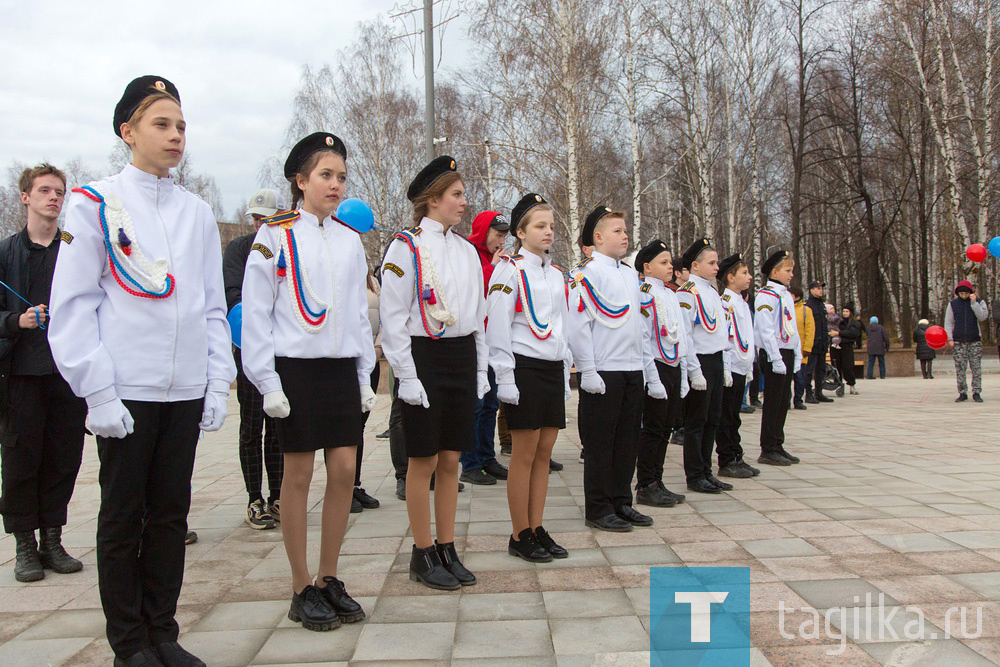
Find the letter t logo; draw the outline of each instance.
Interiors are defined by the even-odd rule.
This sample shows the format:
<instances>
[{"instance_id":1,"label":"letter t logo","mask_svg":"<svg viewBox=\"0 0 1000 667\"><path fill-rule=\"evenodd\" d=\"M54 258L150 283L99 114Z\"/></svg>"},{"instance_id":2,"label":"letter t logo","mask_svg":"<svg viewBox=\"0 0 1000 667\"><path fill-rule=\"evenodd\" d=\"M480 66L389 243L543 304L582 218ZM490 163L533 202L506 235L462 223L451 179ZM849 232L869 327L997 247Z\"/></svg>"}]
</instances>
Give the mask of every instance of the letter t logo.
<instances>
[{"instance_id":1,"label":"letter t logo","mask_svg":"<svg viewBox=\"0 0 1000 667\"><path fill-rule=\"evenodd\" d=\"M691 605L691 642L707 643L711 641L711 604L716 603L720 604L725 601L729 593L720 591L710 592L675 592L674 599L675 603L685 603Z\"/></svg>"}]
</instances>

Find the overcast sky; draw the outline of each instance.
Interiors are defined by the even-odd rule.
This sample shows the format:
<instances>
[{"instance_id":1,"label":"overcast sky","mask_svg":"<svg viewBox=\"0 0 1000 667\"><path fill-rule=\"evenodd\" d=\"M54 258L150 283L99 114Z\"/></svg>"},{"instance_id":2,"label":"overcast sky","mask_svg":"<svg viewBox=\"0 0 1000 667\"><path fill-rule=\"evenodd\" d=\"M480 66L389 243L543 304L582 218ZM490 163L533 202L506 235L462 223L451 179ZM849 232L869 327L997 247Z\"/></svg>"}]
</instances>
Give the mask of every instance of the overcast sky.
<instances>
[{"instance_id":1,"label":"overcast sky","mask_svg":"<svg viewBox=\"0 0 1000 667\"><path fill-rule=\"evenodd\" d=\"M162 75L177 85L188 125L188 153L196 171L214 176L221 190L226 216L257 188L256 174L263 160L280 147L303 64L318 67L332 62L338 50L351 43L357 23L389 12L397 3L393 0L353 0L273 2L258 0L179 0L151 3L133 0L15 2L0 0L0 118L0 164L4 169L14 160L32 164L46 159L58 166L77 156L92 168L107 170L107 157L117 139L112 130L112 112L128 80L144 74ZM461 60L459 53L466 48L461 19L451 23L446 34L444 66ZM422 87L423 81L413 76L413 86Z\"/></svg>"}]
</instances>

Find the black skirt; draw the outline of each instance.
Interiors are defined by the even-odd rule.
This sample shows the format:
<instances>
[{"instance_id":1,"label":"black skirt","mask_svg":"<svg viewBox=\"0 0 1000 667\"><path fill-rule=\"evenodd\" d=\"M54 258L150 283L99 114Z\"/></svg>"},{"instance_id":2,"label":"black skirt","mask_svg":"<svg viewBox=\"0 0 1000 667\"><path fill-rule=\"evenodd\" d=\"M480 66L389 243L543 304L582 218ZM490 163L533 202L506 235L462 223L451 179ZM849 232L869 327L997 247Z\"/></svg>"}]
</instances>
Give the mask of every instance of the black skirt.
<instances>
[{"instance_id":1,"label":"black skirt","mask_svg":"<svg viewBox=\"0 0 1000 667\"><path fill-rule=\"evenodd\" d=\"M289 417L274 420L279 444L283 453L308 452L329 448L356 446L362 444L364 424L356 362L355 358L297 358L275 357L275 368L290 406Z\"/></svg>"},{"instance_id":2,"label":"black skirt","mask_svg":"<svg viewBox=\"0 0 1000 667\"><path fill-rule=\"evenodd\" d=\"M533 430L543 428L565 428L565 389L564 366L563 361L547 361L514 354L515 364L514 377L519 393L518 405L504 404L504 413L509 430Z\"/></svg>"},{"instance_id":3,"label":"black skirt","mask_svg":"<svg viewBox=\"0 0 1000 667\"><path fill-rule=\"evenodd\" d=\"M477 396L477 353L473 334L458 338L445 338L411 337L411 351L418 378L427 394L430 407L425 409L422 405L413 406L401 401L403 427L406 455L417 458L433 456L442 450L469 452L473 445Z\"/></svg>"}]
</instances>

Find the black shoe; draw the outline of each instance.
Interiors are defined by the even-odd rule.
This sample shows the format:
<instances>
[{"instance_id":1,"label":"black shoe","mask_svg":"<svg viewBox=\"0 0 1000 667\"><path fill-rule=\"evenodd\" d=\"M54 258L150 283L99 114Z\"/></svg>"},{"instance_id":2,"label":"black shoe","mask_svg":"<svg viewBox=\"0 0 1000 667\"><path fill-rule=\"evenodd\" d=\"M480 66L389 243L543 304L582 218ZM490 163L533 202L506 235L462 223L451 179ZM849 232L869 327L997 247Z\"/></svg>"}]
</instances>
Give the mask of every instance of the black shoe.
<instances>
[{"instance_id":1,"label":"black shoe","mask_svg":"<svg viewBox=\"0 0 1000 667\"><path fill-rule=\"evenodd\" d=\"M244 521L254 530L262 530L273 529L278 526L270 514L262 498L256 498L248 505Z\"/></svg>"},{"instance_id":2,"label":"black shoe","mask_svg":"<svg viewBox=\"0 0 1000 667\"><path fill-rule=\"evenodd\" d=\"M933 375L934 374L929 374L928 377L928 379L933 379L931 380L935 379Z\"/></svg>"},{"instance_id":3,"label":"black shoe","mask_svg":"<svg viewBox=\"0 0 1000 667\"><path fill-rule=\"evenodd\" d=\"M968 397L966 393L960 393L955 402L964 402L968 400Z\"/></svg>"},{"instance_id":4,"label":"black shoe","mask_svg":"<svg viewBox=\"0 0 1000 667\"><path fill-rule=\"evenodd\" d=\"M755 408L751 406L747 405L745 406L741 406L740 411L741 413L746 414L751 414L755 413Z\"/></svg>"},{"instance_id":5,"label":"black shoe","mask_svg":"<svg viewBox=\"0 0 1000 667\"><path fill-rule=\"evenodd\" d=\"M684 434L683 429L678 429L672 433L669 442L671 444L684 445Z\"/></svg>"},{"instance_id":6,"label":"black shoe","mask_svg":"<svg viewBox=\"0 0 1000 667\"><path fill-rule=\"evenodd\" d=\"M18 531L14 533L16 544L16 561L14 571L15 579L20 582L32 582L44 579L44 573L38 552L38 547L34 531Z\"/></svg>"},{"instance_id":7,"label":"black shoe","mask_svg":"<svg viewBox=\"0 0 1000 667\"><path fill-rule=\"evenodd\" d=\"M498 480L507 480L508 476L508 468L504 466L494 459L487 462L484 466L483 471Z\"/></svg>"},{"instance_id":8,"label":"black shoe","mask_svg":"<svg viewBox=\"0 0 1000 667\"><path fill-rule=\"evenodd\" d=\"M709 494L717 494L721 493L721 489L708 481L703 479L687 482L687 488L692 491Z\"/></svg>"},{"instance_id":9,"label":"black shoe","mask_svg":"<svg viewBox=\"0 0 1000 667\"><path fill-rule=\"evenodd\" d=\"M729 491L734 489L733 485L725 482L723 482L714 476L710 474L706 476L706 481L714 485L724 491Z\"/></svg>"},{"instance_id":10,"label":"black shoe","mask_svg":"<svg viewBox=\"0 0 1000 667\"><path fill-rule=\"evenodd\" d=\"M806 410L808 409L805 405L801 403L793 404L793 408L796 410Z\"/></svg>"},{"instance_id":11,"label":"black shoe","mask_svg":"<svg viewBox=\"0 0 1000 667\"><path fill-rule=\"evenodd\" d=\"M668 496L673 498L677 504L683 503L686 497L684 494L680 494L673 492L668 489L663 485L662 481L658 481L654 484Z\"/></svg>"},{"instance_id":12,"label":"black shoe","mask_svg":"<svg viewBox=\"0 0 1000 667\"><path fill-rule=\"evenodd\" d=\"M377 440L382 440L389 439L390 435L390 429L387 428L384 432L380 433L375 436Z\"/></svg>"},{"instance_id":13,"label":"black shoe","mask_svg":"<svg viewBox=\"0 0 1000 667\"><path fill-rule=\"evenodd\" d=\"M982 398L979 393L973 393L973 401L979 403L985 402Z\"/></svg>"},{"instance_id":14,"label":"black shoe","mask_svg":"<svg viewBox=\"0 0 1000 667\"><path fill-rule=\"evenodd\" d=\"M822 394L816 394L815 398L816 402L823 403L830 403L835 402L835 400Z\"/></svg>"},{"instance_id":15,"label":"black shoe","mask_svg":"<svg viewBox=\"0 0 1000 667\"><path fill-rule=\"evenodd\" d=\"M782 456L788 460L793 464L797 464L800 462L800 458L792 455L782 448L780 451L781 456Z\"/></svg>"},{"instance_id":16,"label":"black shoe","mask_svg":"<svg viewBox=\"0 0 1000 667\"><path fill-rule=\"evenodd\" d=\"M751 407L758 408L762 407L762 403L758 400L751 400L750 403Z\"/></svg>"},{"instance_id":17,"label":"black shoe","mask_svg":"<svg viewBox=\"0 0 1000 667\"><path fill-rule=\"evenodd\" d=\"M465 489L465 485L460 481L458 484L458 492L463 492Z\"/></svg>"},{"instance_id":18,"label":"black shoe","mask_svg":"<svg viewBox=\"0 0 1000 667\"><path fill-rule=\"evenodd\" d=\"M793 463L779 452L764 452L758 457L757 462L761 464L780 466L788 466Z\"/></svg>"},{"instance_id":19,"label":"black shoe","mask_svg":"<svg viewBox=\"0 0 1000 667\"><path fill-rule=\"evenodd\" d=\"M375 509L380 507L380 503L377 499L366 493L364 488L355 486L353 492L353 498L359 502L364 509Z\"/></svg>"},{"instance_id":20,"label":"black shoe","mask_svg":"<svg viewBox=\"0 0 1000 667\"><path fill-rule=\"evenodd\" d=\"M406 500L406 482L405 478L401 479L397 479L396 484L396 492L395 492L397 499L404 501Z\"/></svg>"},{"instance_id":21,"label":"black shoe","mask_svg":"<svg viewBox=\"0 0 1000 667\"><path fill-rule=\"evenodd\" d=\"M308 585L299 593L293 595L288 615L289 620L299 623L306 629L314 631L328 631L340 627L341 622L336 612L330 605L325 595L314 585Z\"/></svg>"},{"instance_id":22,"label":"black shoe","mask_svg":"<svg viewBox=\"0 0 1000 667\"><path fill-rule=\"evenodd\" d=\"M561 471L564 469L564 465L561 463L552 459L550 459L549 463L549 467L550 471Z\"/></svg>"},{"instance_id":23,"label":"black shoe","mask_svg":"<svg viewBox=\"0 0 1000 667\"><path fill-rule=\"evenodd\" d=\"M439 543L435 540L435 547L442 563L447 571L451 573L459 582L463 586L470 586L476 584L477 580L476 576L461 563L455 547L454 542L444 543Z\"/></svg>"},{"instance_id":24,"label":"black shoe","mask_svg":"<svg viewBox=\"0 0 1000 667\"><path fill-rule=\"evenodd\" d=\"M718 474L720 477L741 478L749 478L753 476L752 472L746 468L738 464L738 462L734 462L719 468Z\"/></svg>"},{"instance_id":25,"label":"black shoe","mask_svg":"<svg viewBox=\"0 0 1000 667\"><path fill-rule=\"evenodd\" d=\"M319 589L328 603L342 623L353 623L363 620L366 615L361 606L347 593L343 582L335 577L325 576L322 580L326 586Z\"/></svg>"},{"instance_id":26,"label":"black shoe","mask_svg":"<svg viewBox=\"0 0 1000 667\"><path fill-rule=\"evenodd\" d=\"M164 667L164 663L159 658L155 651L151 648L146 648L126 658L121 658L116 656L113 663L114 667Z\"/></svg>"},{"instance_id":27,"label":"black shoe","mask_svg":"<svg viewBox=\"0 0 1000 667\"><path fill-rule=\"evenodd\" d=\"M584 448L581 448L578 458L578 463L583 464L585 460Z\"/></svg>"},{"instance_id":28,"label":"black shoe","mask_svg":"<svg viewBox=\"0 0 1000 667\"><path fill-rule=\"evenodd\" d=\"M77 572L83 569L82 562L70 556L66 551L61 543L61 527L40 528L40 544L38 550L39 560L43 568L48 569L60 574L67 574Z\"/></svg>"},{"instance_id":29,"label":"black shoe","mask_svg":"<svg viewBox=\"0 0 1000 667\"><path fill-rule=\"evenodd\" d=\"M616 514L609 514L594 520L586 519L584 524L587 526L610 532L628 532L632 531L632 525L628 522L621 518Z\"/></svg>"},{"instance_id":30,"label":"black shoe","mask_svg":"<svg viewBox=\"0 0 1000 667\"><path fill-rule=\"evenodd\" d=\"M757 476L761 473L760 469L751 466L741 459L735 463L747 470L749 470L752 476Z\"/></svg>"},{"instance_id":31,"label":"black shoe","mask_svg":"<svg viewBox=\"0 0 1000 667\"><path fill-rule=\"evenodd\" d=\"M677 500L669 495L657 485L654 483L636 489L635 497L636 503L656 507L672 507L677 504Z\"/></svg>"},{"instance_id":32,"label":"black shoe","mask_svg":"<svg viewBox=\"0 0 1000 667\"><path fill-rule=\"evenodd\" d=\"M810 404L818 404L820 401L810 395L805 397L804 402Z\"/></svg>"},{"instance_id":33,"label":"black shoe","mask_svg":"<svg viewBox=\"0 0 1000 667\"><path fill-rule=\"evenodd\" d=\"M563 547L557 544L541 525L533 531L535 540L554 558L560 559L568 557L568 551Z\"/></svg>"},{"instance_id":34,"label":"black shoe","mask_svg":"<svg viewBox=\"0 0 1000 667\"><path fill-rule=\"evenodd\" d=\"M530 528L526 528L519 533L517 541L511 534L508 544L508 551L509 555L518 557L526 561L537 563L551 562L553 557L536 539Z\"/></svg>"},{"instance_id":35,"label":"black shoe","mask_svg":"<svg viewBox=\"0 0 1000 667\"><path fill-rule=\"evenodd\" d=\"M506 456L511 456L512 448L512 443L501 443L501 455Z\"/></svg>"},{"instance_id":36,"label":"black shoe","mask_svg":"<svg viewBox=\"0 0 1000 667\"><path fill-rule=\"evenodd\" d=\"M635 526L645 527L653 525L653 518L647 515L642 514L629 505L622 505L616 512L617 516Z\"/></svg>"},{"instance_id":37,"label":"black shoe","mask_svg":"<svg viewBox=\"0 0 1000 667\"><path fill-rule=\"evenodd\" d=\"M189 652L184 649L180 644L175 641L159 643L152 648L164 666L168 667L206 667L206 663Z\"/></svg>"},{"instance_id":38,"label":"black shoe","mask_svg":"<svg viewBox=\"0 0 1000 667\"><path fill-rule=\"evenodd\" d=\"M364 508L360 502L357 498L352 498L351 508L350 509L350 513L359 513L363 512Z\"/></svg>"},{"instance_id":39,"label":"black shoe","mask_svg":"<svg viewBox=\"0 0 1000 667\"><path fill-rule=\"evenodd\" d=\"M198 540L198 534L194 531L187 531L185 537L185 542L184 540L185 545L190 545L196 543Z\"/></svg>"},{"instance_id":40,"label":"black shoe","mask_svg":"<svg viewBox=\"0 0 1000 667\"><path fill-rule=\"evenodd\" d=\"M475 485L495 485L497 482L496 478L480 469L481 470L471 470L467 472L463 472L460 476L460 480Z\"/></svg>"},{"instance_id":41,"label":"black shoe","mask_svg":"<svg viewBox=\"0 0 1000 667\"><path fill-rule=\"evenodd\" d=\"M432 589L453 591L460 589L462 585L459 581L443 564L437 549L434 545L421 549L414 545L412 549L409 575L410 581L417 581Z\"/></svg>"}]
</instances>

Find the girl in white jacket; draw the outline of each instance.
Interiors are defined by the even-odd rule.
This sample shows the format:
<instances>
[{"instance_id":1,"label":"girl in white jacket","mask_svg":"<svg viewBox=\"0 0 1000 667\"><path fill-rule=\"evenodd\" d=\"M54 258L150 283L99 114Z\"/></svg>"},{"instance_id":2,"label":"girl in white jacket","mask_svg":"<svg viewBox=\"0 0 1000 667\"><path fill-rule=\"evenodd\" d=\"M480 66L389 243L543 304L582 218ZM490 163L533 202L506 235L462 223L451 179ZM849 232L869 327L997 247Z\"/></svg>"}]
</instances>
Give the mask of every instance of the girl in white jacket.
<instances>
[{"instance_id":1,"label":"girl in white jacket","mask_svg":"<svg viewBox=\"0 0 1000 667\"><path fill-rule=\"evenodd\" d=\"M100 462L101 503L97 531L98 577L109 642L116 655L115 664L204 664L177 645L178 625L174 617L184 571L185 538L191 494L191 479L199 430L218 431L226 417L228 390L235 376L221 270L221 243L215 218L206 202L175 184L169 172L184 156L186 127L176 87L161 76L143 76L129 83L114 112L114 131L131 148L132 160L119 174L73 190L67 212L63 242L53 279L49 340L56 363L76 394L88 401L90 430L96 435Z\"/></svg>"}]
</instances>

